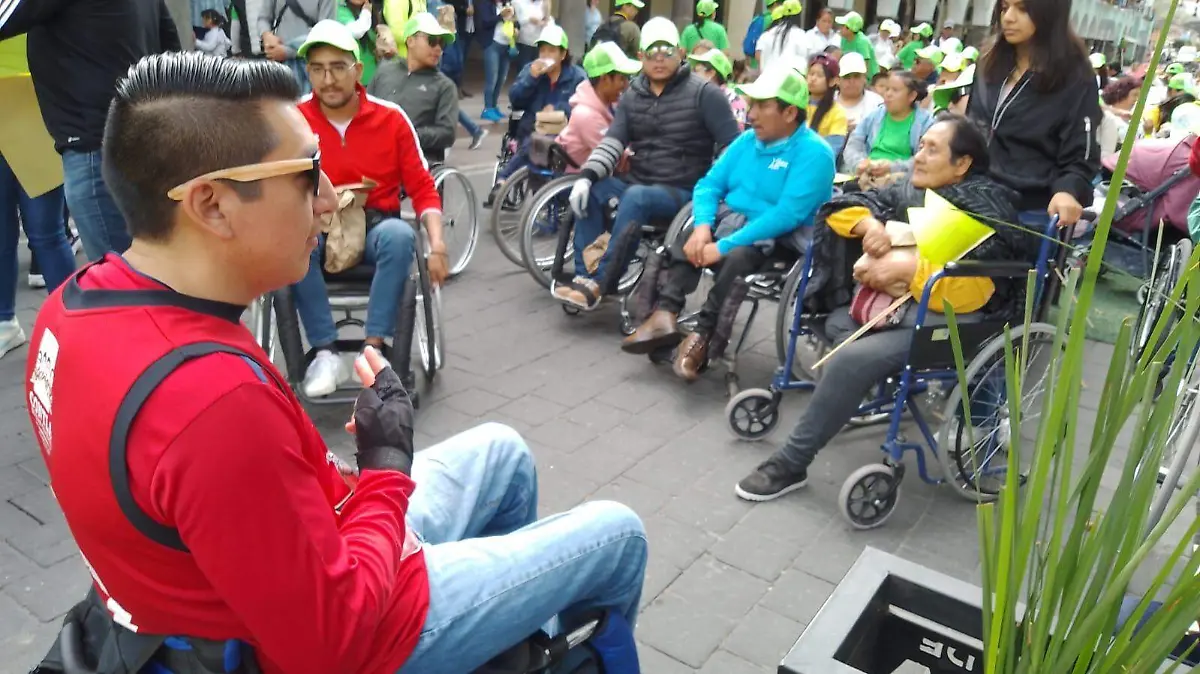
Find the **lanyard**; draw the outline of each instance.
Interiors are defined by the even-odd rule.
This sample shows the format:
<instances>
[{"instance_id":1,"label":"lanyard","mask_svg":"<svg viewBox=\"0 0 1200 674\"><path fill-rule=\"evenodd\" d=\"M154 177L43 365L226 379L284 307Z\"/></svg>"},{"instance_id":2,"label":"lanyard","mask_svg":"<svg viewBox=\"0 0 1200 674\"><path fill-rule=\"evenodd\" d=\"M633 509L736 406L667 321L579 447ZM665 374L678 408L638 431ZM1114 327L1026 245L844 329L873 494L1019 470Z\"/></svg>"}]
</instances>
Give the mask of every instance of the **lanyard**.
<instances>
[{"instance_id":1,"label":"lanyard","mask_svg":"<svg viewBox=\"0 0 1200 674\"><path fill-rule=\"evenodd\" d=\"M1031 80L1031 74L1027 71L1018 82L1014 84L1013 89L1002 102L998 100L998 104L993 116L988 140L990 144L1000 123L1008 109ZM1003 94L1003 84L1000 93Z\"/></svg>"}]
</instances>

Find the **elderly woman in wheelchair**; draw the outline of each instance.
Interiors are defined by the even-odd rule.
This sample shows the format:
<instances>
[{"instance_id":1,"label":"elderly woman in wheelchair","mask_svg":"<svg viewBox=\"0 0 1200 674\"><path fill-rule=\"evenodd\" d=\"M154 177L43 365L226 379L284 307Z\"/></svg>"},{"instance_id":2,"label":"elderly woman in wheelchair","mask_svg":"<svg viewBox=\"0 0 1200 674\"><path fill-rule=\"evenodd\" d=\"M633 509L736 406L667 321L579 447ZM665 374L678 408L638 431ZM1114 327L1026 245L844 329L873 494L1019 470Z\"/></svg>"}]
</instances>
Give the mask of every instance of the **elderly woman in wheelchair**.
<instances>
[{"instance_id":1,"label":"elderly woman in wheelchair","mask_svg":"<svg viewBox=\"0 0 1200 674\"><path fill-rule=\"evenodd\" d=\"M659 271L666 279L645 277L639 287L659 290L654 312L621 345L626 353L649 354L683 343L675 355L674 372L686 380L695 380L706 363L723 308L731 302L735 311L746 293L738 293L738 280L759 271L769 260L786 256L794 259L806 244L814 214L831 196L836 162L831 148L805 124L809 96L803 74L787 69L767 74L740 92L752 101L748 116L754 132L742 134L697 184L693 192L693 227L689 236L684 232L663 252L670 260ZM685 337L676 323L690 293L695 292L705 268L717 268L714 283L689 335Z\"/></svg>"},{"instance_id":2,"label":"elderly woman in wheelchair","mask_svg":"<svg viewBox=\"0 0 1200 674\"><path fill-rule=\"evenodd\" d=\"M884 224L905 218L909 208L923 206L926 190L931 190L954 206L992 225L996 232L965 255L965 259L993 262L1031 260L1034 248L1017 229L996 224L1017 222L1017 194L988 178L987 140L973 123L958 115L945 115L922 138L911 177L885 188L837 197L820 209L816 220L838 237L814 237L814 250L825 244L847 246L859 240L865 257L842 255L858 284L852 304L835 309L824 324L824 338L837 345L908 292L920 298L928 280L939 271L910 248L894 247L890 233L902 228ZM753 501L769 501L802 487L817 453L859 412L861 402L873 386L905 368L915 325L944 325L945 319L939 315L946 300L954 309L959 323L1015 316L1023 303L1024 280L946 276L934 284L926 312L902 305L860 339L847 344L829 359L802 417L783 446L736 485L735 492L741 498ZM830 279L848 288L849 279ZM849 270L829 270L834 276Z\"/></svg>"}]
</instances>

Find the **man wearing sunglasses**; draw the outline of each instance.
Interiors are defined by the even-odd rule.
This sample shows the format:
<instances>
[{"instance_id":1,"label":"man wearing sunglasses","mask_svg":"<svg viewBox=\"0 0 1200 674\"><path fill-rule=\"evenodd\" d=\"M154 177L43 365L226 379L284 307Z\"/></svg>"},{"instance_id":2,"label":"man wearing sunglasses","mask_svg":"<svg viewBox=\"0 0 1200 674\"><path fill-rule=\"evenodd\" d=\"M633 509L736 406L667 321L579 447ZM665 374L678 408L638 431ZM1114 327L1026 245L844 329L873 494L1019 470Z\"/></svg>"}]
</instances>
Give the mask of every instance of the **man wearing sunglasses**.
<instances>
[{"instance_id":1,"label":"man wearing sunglasses","mask_svg":"<svg viewBox=\"0 0 1200 674\"><path fill-rule=\"evenodd\" d=\"M365 383L347 428L355 436L357 470L329 459L327 447L295 395L239 319L253 299L304 276L324 218L337 207L332 183L321 172L318 142L295 103L300 91L289 70L275 62L215 59L191 53L147 57L118 83L104 138L104 171L134 239L129 250L83 268L51 295L39 314L26 372L30 416L57 500L93 576L94 590L73 616L89 648L102 642L121 663L103 672L157 671L139 653L174 672L424 674L469 672L530 635L557 614L567 623L598 607L610 611L610 627L636 618L647 555L644 529L631 509L601 501L537 522L537 479L531 452L514 430L497 424L482 425L413 455L413 408L398 376L372 348L354 366Z\"/></svg>"},{"instance_id":2,"label":"man wearing sunglasses","mask_svg":"<svg viewBox=\"0 0 1200 674\"><path fill-rule=\"evenodd\" d=\"M575 236L576 277L569 284L553 287L552 294L559 301L589 312L599 304L602 294L615 291L618 280L636 252L641 225L658 220L669 220L689 201L696 182L709 171L717 151L730 144L741 131L722 88L693 73L683 59L678 29L670 19L658 16L646 22L640 33L643 74L635 78L619 103L606 137L592 152L568 198L576 217ZM582 252L606 230L606 204L620 199L608 247L595 270L588 270ZM632 151L629 174L620 178L611 177L627 149Z\"/></svg>"},{"instance_id":3,"label":"man wearing sunglasses","mask_svg":"<svg viewBox=\"0 0 1200 674\"><path fill-rule=\"evenodd\" d=\"M454 44L454 33L442 27L432 13L420 12L406 23L403 35L407 49L407 60L394 59L381 64L368 88L368 93L400 106L413 122L421 148L429 160L436 162L444 161L446 152L455 142L459 106L457 88L452 80L437 69L444 49Z\"/></svg>"},{"instance_id":4,"label":"man wearing sunglasses","mask_svg":"<svg viewBox=\"0 0 1200 674\"><path fill-rule=\"evenodd\" d=\"M393 336L400 302L414 254L416 223L409 224L399 218L403 195L411 199L421 227L429 239L429 271L434 284L440 285L448 273L446 247L442 237L441 202L414 126L403 110L395 104L369 95L360 83L359 45L347 26L333 20L318 22L297 52L305 60L314 93L298 106L321 141L322 167L336 186L375 182L366 199L367 231L364 261L375 266L370 289L365 326L366 345L385 351L385 340ZM331 394L348 375L336 350L337 331L322 270L321 247L316 248L306 277L293 287L296 305L307 339L317 353L308 367L303 385L306 396L317 397ZM410 372L400 374L411 382Z\"/></svg>"}]
</instances>

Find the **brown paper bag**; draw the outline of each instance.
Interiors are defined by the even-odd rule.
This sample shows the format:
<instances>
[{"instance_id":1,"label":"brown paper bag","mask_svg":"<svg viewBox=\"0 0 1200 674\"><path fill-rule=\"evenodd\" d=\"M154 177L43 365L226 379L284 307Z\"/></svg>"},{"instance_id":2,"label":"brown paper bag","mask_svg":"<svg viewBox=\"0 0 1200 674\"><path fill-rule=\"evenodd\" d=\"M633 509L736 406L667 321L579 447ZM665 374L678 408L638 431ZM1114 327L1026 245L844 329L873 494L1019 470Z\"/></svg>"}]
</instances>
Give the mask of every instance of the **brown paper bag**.
<instances>
[{"instance_id":1,"label":"brown paper bag","mask_svg":"<svg viewBox=\"0 0 1200 674\"><path fill-rule=\"evenodd\" d=\"M567 117L564 112L557 110L547 111L543 110L538 112L535 119L535 131L540 134L556 136L567 126Z\"/></svg>"},{"instance_id":2,"label":"brown paper bag","mask_svg":"<svg viewBox=\"0 0 1200 674\"><path fill-rule=\"evenodd\" d=\"M584 249L583 255L585 266L589 273L595 273L600 261L607 250L611 237L610 232L604 232L595 240Z\"/></svg>"},{"instance_id":3,"label":"brown paper bag","mask_svg":"<svg viewBox=\"0 0 1200 674\"><path fill-rule=\"evenodd\" d=\"M323 230L326 234L324 270L330 273L338 273L348 270L361 262L365 250L366 216L364 208L368 191L374 187L375 183L367 181L363 183L339 186L335 188L338 196L338 207L328 219Z\"/></svg>"}]
</instances>

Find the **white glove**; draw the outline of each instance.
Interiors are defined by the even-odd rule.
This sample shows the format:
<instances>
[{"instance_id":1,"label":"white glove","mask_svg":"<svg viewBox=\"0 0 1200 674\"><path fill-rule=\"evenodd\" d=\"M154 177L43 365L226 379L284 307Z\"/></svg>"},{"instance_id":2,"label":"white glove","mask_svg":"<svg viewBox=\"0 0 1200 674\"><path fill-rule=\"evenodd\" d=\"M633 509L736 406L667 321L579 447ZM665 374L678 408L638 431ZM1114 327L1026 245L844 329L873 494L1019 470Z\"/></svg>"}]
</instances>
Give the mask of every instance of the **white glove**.
<instances>
[{"instance_id":1,"label":"white glove","mask_svg":"<svg viewBox=\"0 0 1200 674\"><path fill-rule=\"evenodd\" d=\"M568 200L572 211L576 217L581 218L586 216L587 209L590 193L591 181L586 178L579 178L572 186Z\"/></svg>"}]
</instances>

